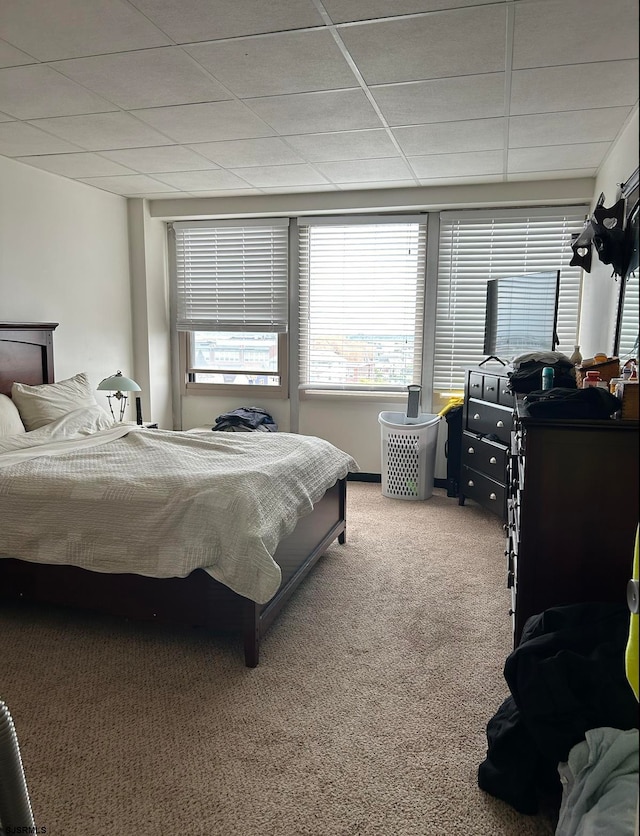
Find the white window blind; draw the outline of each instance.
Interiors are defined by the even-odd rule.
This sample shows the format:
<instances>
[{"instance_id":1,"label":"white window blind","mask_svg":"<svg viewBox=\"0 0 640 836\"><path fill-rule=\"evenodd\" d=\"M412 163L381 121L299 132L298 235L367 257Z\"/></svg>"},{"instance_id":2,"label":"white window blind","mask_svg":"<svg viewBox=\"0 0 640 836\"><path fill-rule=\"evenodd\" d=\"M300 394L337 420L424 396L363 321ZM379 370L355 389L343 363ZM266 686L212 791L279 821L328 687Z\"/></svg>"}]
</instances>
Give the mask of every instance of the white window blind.
<instances>
[{"instance_id":1,"label":"white window blind","mask_svg":"<svg viewBox=\"0 0 640 836\"><path fill-rule=\"evenodd\" d=\"M405 389L408 384L421 382L422 339L426 250L426 220L424 216L398 217L392 219L368 218L329 218L307 219L300 228L300 314L299 369L301 389L327 389L393 391Z\"/></svg>"},{"instance_id":2,"label":"white window blind","mask_svg":"<svg viewBox=\"0 0 640 836\"><path fill-rule=\"evenodd\" d=\"M483 352L487 280L491 279L561 269L557 331L559 342L556 349L570 356L577 341L582 272L581 268L570 267L572 234L581 233L588 208L579 206L468 212L441 212L434 367L434 391L443 395L461 392L464 387L464 367L478 364L486 358Z\"/></svg>"},{"instance_id":3,"label":"white window blind","mask_svg":"<svg viewBox=\"0 0 640 836\"><path fill-rule=\"evenodd\" d=\"M177 327L178 331L205 331L286 332L288 319L288 219L271 219L267 221L233 221L174 223L176 263L176 307Z\"/></svg>"}]
</instances>

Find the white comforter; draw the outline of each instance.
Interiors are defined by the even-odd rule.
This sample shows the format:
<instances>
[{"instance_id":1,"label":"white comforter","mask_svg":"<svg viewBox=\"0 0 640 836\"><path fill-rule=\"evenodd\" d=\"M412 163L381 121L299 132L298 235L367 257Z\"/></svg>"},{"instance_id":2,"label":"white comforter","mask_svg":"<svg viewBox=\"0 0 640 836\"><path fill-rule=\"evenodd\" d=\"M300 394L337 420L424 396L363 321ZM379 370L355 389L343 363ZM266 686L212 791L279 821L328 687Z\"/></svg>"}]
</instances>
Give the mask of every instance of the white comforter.
<instances>
[{"instance_id":1,"label":"white comforter","mask_svg":"<svg viewBox=\"0 0 640 836\"><path fill-rule=\"evenodd\" d=\"M359 466L351 457L323 439L287 433L183 433L114 424L98 406L77 410L38 431L0 439L0 555L36 562L70 564L101 572L124 572L159 577L185 577L198 566L235 591L259 603L267 602L279 588L282 574L272 557L277 547L328 488Z\"/></svg>"}]
</instances>

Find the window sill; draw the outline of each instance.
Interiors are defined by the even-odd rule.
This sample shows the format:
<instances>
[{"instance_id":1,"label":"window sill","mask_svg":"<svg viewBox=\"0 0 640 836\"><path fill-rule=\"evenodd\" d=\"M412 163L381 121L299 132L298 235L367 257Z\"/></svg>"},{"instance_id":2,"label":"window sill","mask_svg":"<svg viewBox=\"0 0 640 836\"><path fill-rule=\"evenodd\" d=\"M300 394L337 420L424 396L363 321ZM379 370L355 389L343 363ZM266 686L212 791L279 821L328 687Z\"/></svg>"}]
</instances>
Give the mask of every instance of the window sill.
<instances>
[{"instance_id":1,"label":"window sill","mask_svg":"<svg viewBox=\"0 0 640 836\"><path fill-rule=\"evenodd\" d=\"M362 400L366 400L380 402L406 402L408 393L398 392L386 392L343 390L315 390L299 390L299 396L300 400L328 399L343 400L341 399Z\"/></svg>"}]
</instances>

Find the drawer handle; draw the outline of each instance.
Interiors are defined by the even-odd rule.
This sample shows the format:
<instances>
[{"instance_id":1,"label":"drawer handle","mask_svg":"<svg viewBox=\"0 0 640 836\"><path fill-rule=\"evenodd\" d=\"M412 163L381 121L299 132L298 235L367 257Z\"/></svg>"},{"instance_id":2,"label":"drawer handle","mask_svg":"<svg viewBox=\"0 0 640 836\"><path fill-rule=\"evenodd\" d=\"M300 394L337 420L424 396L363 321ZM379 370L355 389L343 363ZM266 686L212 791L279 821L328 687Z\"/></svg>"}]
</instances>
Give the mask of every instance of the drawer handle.
<instances>
[{"instance_id":1,"label":"drawer handle","mask_svg":"<svg viewBox=\"0 0 640 836\"><path fill-rule=\"evenodd\" d=\"M480 384L476 382L472 384L472 388L479 388L480 386Z\"/></svg>"},{"instance_id":2,"label":"drawer handle","mask_svg":"<svg viewBox=\"0 0 640 836\"><path fill-rule=\"evenodd\" d=\"M493 391L495 390L495 387L493 386L487 386L487 390L492 392Z\"/></svg>"},{"instance_id":3,"label":"drawer handle","mask_svg":"<svg viewBox=\"0 0 640 836\"><path fill-rule=\"evenodd\" d=\"M495 501L497 498L496 494L493 492L489 494L489 499Z\"/></svg>"},{"instance_id":4,"label":"drawer handle","mask_svg":"<svg viewBox=\"0 0 640 836\"><path fill-rule=\"evenodd\" d=\"M496 423L496 427L499 428L503 428L504 426L504 425L503 421L499 421Z\"/></svg>"},{"instance_id":5,"label":"drawer handle","mask_svg":"<svg viewBox=\"0 0 640 836\"><path fill-rule=\"evenodd\" d=\"M481 416L479 416L481 415L477 413L473 415L473 419L475 420L479 420Z\"/></svg>"},{"instance_id":6,"label":"drawer handle","mask_svg":"<svg viewBox=\"0 0 640 836\"><path fill-rule=\"evenodd\" d=\"M493 465L497 464L497 460L496 457L492 457L489 459L489 463Z\"/></svg>"},{"instance_id":7,"label":"drawer handle","mask_svg":"<svg viewBox=\"0 0 640 836\"><path fill-rule=\"evenodd\" d=\"M469 447L468 449L468 453L470 454L474 454L475 452L474 448L473 447Z\"/></svg>"},{"instance_id":8,"label":"drawer handle","mask_svg":"<svg viewBox=\"0 0 640 836\"><path fill-rule=\"evenodd\" d=\"M474 482L471 480L469 480L467 484L469 488L470 487L474 487Z\"/></svg>"},{"instance_id":9,"label":"drawer handle","mask_svg":"<svg viewBox=\"0 0 640 836\"><path fill-rule=\"evenodd\" d=\"M511 393L512 392L508 389L506 388L502 390L502 394L506 395L510 395Z\"/></svg>"}]
</instances>

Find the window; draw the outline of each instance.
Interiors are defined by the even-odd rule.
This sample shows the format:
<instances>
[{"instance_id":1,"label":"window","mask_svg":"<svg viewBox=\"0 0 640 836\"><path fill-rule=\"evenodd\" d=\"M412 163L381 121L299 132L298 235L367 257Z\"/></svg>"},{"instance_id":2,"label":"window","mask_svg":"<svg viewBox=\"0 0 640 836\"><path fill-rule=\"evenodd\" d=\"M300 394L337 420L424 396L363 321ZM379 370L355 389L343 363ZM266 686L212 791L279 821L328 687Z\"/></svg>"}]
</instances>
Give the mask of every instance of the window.
<instances>
[{"instance_id":1,"label":"window","mask_svg":"<svg viewBox=\"0 0 640 836\"><path fill-rule=\"evenodd\" d=\"M622 301L622 309L620 313L620 326L618 355L623 363L629 359L638 357L638 339L639 325L640 293L639 272L636 268L624 281L624 287ZM617 280L622 283L622 278Z\"/></svg>"},{"instance_id":2,"label":"window","mask_svg":"<svg viewBox=\"0 0 640 836\"><path fill-rule=\"evenodd\" d=\"M422 339L426 248L426 217L399 217L392 218L326 218L304 219L300 228L299 369L301 390L405 391L408 384L421 382Z\"/></svg>"},{"instance_id":3,"label":"window","mask_svg":"<svg viewBox=\"0 0 640 836\"><path fill-rule=\"evenodd\" d=\"M264 395L287 397L288 260L288 219L271 219L267 221L257 220L173 223L175 263L175 315L176 327L181 336L181 363L186 391L210 393L225 387L237 394L252 393L258 385Z\"/></svg>"},{"instance_id":4,"label":"window","mask_svg":"<svg viewBox=\"0 0 640 836\"><path fill-rule=\"evenodd\" d=\"M582 273L580 267L570 267L572 234L581 232L588 207L524 209L441 213L433 390L444 399L464 389L464 368L483 361L486 290L487 279L560 269L560 294L557 327L559 342L556 349L570 356L577 341Z\"/></svg>"}]
</instances>

